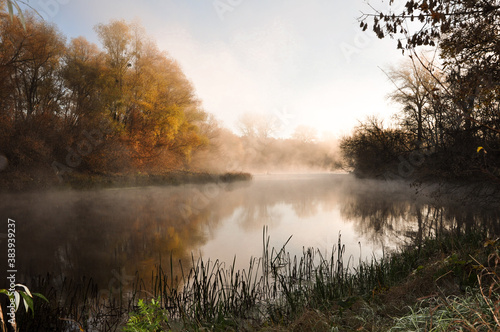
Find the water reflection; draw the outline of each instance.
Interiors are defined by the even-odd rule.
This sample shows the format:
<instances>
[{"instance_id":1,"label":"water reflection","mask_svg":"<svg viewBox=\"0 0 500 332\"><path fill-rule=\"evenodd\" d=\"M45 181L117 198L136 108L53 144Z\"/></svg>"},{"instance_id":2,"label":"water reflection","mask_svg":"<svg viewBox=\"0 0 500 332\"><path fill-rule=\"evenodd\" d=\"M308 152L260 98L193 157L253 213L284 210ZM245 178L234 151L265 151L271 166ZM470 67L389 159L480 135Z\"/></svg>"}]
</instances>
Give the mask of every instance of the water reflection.
<instances>
[{"instance_id":1,"label":"water reflection","mask_svg":"<svg viewBox=\"0 0 500 332\"><path fill-rule=\"evenodd\" d=\"M350 193L344 197L341 210L344 217L354 222L357 231L373 241L381 244L388 243L406 244L418 242L425 238L444 231L453 231L459 234L464 232L483 231L489 234L499 234L500 228L500 211L495 204L486 205L477 204L477 200L471 199L467 201L458 196L442 194L438 197L435 196L436 189L433 185L429 190L418 191L407 186L396 186L392 183L365 180L361 185L351 188Z\"/></svg>"},{"instance_id":2,"label":"water reflection","mask_svg":"<svg viewBox=\"0 0 500 332\"><path fill-rule=\"evenodd\" d=\"M171 254L174 262L181 260L185 266L189 266L191 255L232 262L234 256L238 257L238 268L245 268L250 257L260 255L262 248L262 227L268 224L273 246L279 247L293 234L289 249L298 254L306 247L314 246L323 250L332 249L340 233L350 255L356 260L360 257L359 242L364 249L362 258L369 258L410 240L421 239L436 232L451 229L458 232L480 227L498 234L500 216L497 209L484 207L473 209L462 204L440 202L409 187L374 181L357 181L347 175L290 175L284 176L258 176L250 183L195 185L163 188L159 187L89 191L65 191L11 195L3 194L0 198L0 215L2 220L15 219L17 224L17 249L18 281L28 280L32 276L50 273L55 276L74 278L89 276L103 288L109 288L110 282L121 278L116 274L131 276L136 270L142 276L148 277L161 260L167 266Z\"/></svg>"}]
</instances>

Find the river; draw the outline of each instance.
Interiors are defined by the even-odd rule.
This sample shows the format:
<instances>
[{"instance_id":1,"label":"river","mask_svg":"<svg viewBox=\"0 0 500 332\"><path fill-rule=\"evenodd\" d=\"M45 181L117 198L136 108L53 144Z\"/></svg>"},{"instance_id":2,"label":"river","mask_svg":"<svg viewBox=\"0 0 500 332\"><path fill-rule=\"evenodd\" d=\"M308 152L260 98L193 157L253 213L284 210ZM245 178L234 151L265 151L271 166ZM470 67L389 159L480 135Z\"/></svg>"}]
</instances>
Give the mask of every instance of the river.
<instances>
[{"instance_id":1,"label":"river","mask_svg":"<svg viewBox=\"0 0 500 332\"><path fill-rule=\"evenodd\" d=\"M247 268L251 257L261 257L263 245L263 229L266 225L271 247L280 248L290 238L285 249L299 256L304 248L314 247L326 255L337 248L339 237L345 247L344 260L354 267L360 259L369 261L412 241L445 229L466 230L475 227L488 228L498 233L499 209L484 207L474 210L457 200L446 203L419 187L412 187L407 184L370 180L357 180L346 174L291 174L285 175L258 175L250 182L112 189L83 191L56 191L0 195L0 213L3 221L1 245L6 246L6 222L8 217L16 221L16 252L17 282L28 283L31 277L50 274L56 285L66 279L91 278L103 289L129 285L137 274L143 277L150 276L158 264L170 265L170 256L175 264L180 260L188 268L192 257L224 261L228 266L235 260L237 269Z\"/></svg>"}]
</instances>

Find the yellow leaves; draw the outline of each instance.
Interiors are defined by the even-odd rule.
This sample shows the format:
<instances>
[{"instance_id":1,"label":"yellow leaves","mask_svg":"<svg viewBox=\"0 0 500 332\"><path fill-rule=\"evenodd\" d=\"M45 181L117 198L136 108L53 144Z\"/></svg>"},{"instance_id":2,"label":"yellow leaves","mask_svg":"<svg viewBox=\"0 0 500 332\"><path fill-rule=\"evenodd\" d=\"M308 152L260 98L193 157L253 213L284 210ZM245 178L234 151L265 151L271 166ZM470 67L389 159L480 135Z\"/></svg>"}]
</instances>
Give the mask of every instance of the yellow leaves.
<instances>
[{"instance_id":1,"label":"yellow leaves","mask_svg":"<svg viewBox=\"0 0 500 332\"><path fill-rule=\"evenodd\" d=\"M499 239L494 239L496 240L487 240L484 244L484 246L485 248L491 246L491 247L495 247L497 243L498 241L499 243Z\"/></svg>"},{"instance_id":2,"label":"yellow leaves","mask_svg":"<svg viewBox=\"0 0 500 332\"><path fill-rule=\"evenodd\" d=\"M141 108L141 110L145 111L149 111L154 110L154 105L151 103L147 101L143 100L140 100L136 101L137 105Z\"/></svg>"},{"instance_id":3,"label":"yellow leaves","mask_svg":"<svg viewBox=\"0 0 500 332\"><path fill-rule=\"evenodd\" d=\"M108 68L107 74L110 78L109 101L110 109L121 116L115 117L115 121L122 122L125 128L123 136L129 146L137 165L156 165L165 154L170 153L181 159L187 160L192 150L198 148L202 139L195 125L205 120L204 112L198 112L199 102L195 96L193 87L187 79L178 64L167 55L159 50L154 42L149 42L141 28L123 21L114 21L96 26L96 30L104 47L108 61L104 63Z\"/></svg>"},{"instance_id":4,"label":"yellow leaves","mask_svg":"<svg viewBox=\"0 0 500 332\"><path fill-rule=\"evenodd\" d=\"M480 145L477 149L477 153L479 153L482 149L485 154L488 152L481 146Z\"/></svg>"}]
</instances>

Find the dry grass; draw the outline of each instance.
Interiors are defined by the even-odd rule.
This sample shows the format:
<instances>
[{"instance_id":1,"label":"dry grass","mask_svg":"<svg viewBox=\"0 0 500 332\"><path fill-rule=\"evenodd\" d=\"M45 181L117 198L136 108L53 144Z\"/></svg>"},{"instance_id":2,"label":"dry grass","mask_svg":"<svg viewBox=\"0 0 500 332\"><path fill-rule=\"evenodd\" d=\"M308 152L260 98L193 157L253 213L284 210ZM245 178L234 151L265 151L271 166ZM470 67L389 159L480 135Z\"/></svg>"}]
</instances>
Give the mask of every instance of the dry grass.
<instances>
[{"instance_id":1,"label":"dry grass","mask_svg":"<svg viewBox=\"0 0 500 332\"><path fill-rule=\"evenodd\" d=\"M153 277L153 289L142 289L139 281L135 295L148 294L159 299L160 306L168 315L168 322L173 330L262 331L390 331L424 330L432 327L462 324L467 331L493 331L500 326L498 313L500 309L498 294L500 283L498 276L500 241L489 241L482 247L484 234L468 234L467 238L450 235L424 241L419 249L407 248L398 253L370 263L363 263L354 270L346 268L343 258L344 247L340 241L331 256L325 257L313 249L304 250L302 257L290 257L284 246L280 249L269 248L269 236L263 232L263 257L253 260L246 271L237 271L220 262L193 261L193 266L183 270L181 280L174 276L160 267ZM47 317L34 319L39 323L50 323L59 316L82 321L82 316L75 311L81 297L91 306L94 293L85 288L85 292L64 302L62 307L54 308L49 312L40 308L35 311L36 315L46 313ZM116 324L121 324L123 310L130 311L136 298L122 306L105 308L107 313L116 313ZM111 322L103 322L114 332ZM53 300L52 305L59 303Z\"/></svg>"},{"instance_id":2,"label":"dry grass","mask_svg":"<svg viewBox=\"0 0 500 332\"><path fill-rule=\"evenodd\" d=\"M397 319L395 325L390 331L422 330L429 331L449 331L460 330L473 332L478 331L500 331L500 241L487 241L485 247L492 247L493 251L488 257L485 265L475 258L473 268L479 272L475 276L478 280L476 287L466 289L465 293L459 294L448 294L447 289L438 288L439 293L422 299L417 304L410 307L410 314Z\"/></svg>"}]
</instances>

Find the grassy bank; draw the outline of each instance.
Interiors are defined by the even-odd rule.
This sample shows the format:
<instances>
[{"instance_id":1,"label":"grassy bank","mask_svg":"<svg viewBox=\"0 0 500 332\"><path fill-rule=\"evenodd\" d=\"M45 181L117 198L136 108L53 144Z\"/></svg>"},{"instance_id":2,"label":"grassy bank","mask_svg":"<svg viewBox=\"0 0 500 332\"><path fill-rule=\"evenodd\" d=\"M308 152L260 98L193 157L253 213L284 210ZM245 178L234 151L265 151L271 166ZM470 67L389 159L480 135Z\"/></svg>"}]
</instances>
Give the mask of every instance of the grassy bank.
<instances>
[{"instance_id":1,"label":"grassy bank","mask_svg":"<svg viewBox=\"0 0 500 332\"><path fill-rule=\"evenodd\" d=\"M72 172L64 174L60 180L53 174L44 174L30 175L26 173L15 172L11 174L3 174L0 178L0 188L4 191L14 191L41 190L57 188L86 189L94 189L120 187L130 187L160 185L177 185L191 183L201 184L210 183L244 181L248 181L252 179L252 174L241 172L230 172L218 174L202 172L182 171L173 171L159 174L137 173L120 173L98 174Z\"/></svg>"},{"instance_id":2,"label":"grassy bank","mask_svg":"<svg viewBox=\"0 0 500 332\"><path fill-rule=\"evenodd\" d=\"M89 279L77 285L65 280L64 289L47 286L48 278L31 287L47 295L51 304L37 303L35 320L25 316L22 322L28 328L40 331L49 330L59 323L58 328L65 326L81 327L98 326L100 331L155 331L154 326L161 330L218 331L367 331L448 330L442 326L461 326L472 331L500 329L500 304L498 294L500 241L487 240L486 234L470 232L464 235L445 233L372 262L362 262L354 268L348 265L353 263L344 254L344 247L340 240L326 258L317 249L305 249L300 257L291 257L284 247L276 249L268 247L269 237L264 232L262 257L250 261L248 269L238 271L221 261L192 261L192 267L181 267L182 273L178 276L172 275L173 265L178 263L170 261L168 266L159 266L149 279L139 279L127 296L103 300ZM152 287L145 287L146 281L151 281Z\"/></svg>"},{"instance_id":3,"label":"grassy bank","mask_svg":"<svg viewBox=\"0 0 500 332\"><path fill-rule=\"evenodd\" d=\"M240 172L217 174L202 172L177 171L160 174L149 174L145 173L127 174L111 174L101 175L79 174L72 174L67 176L64 181L65 185L75 189L109 188L110 187L131 187L140 186L163 185L178 185L190 183L200 184L211 183L243 181L247 181L252 179L252 174Z\"/></svg>"}]
</instances>

